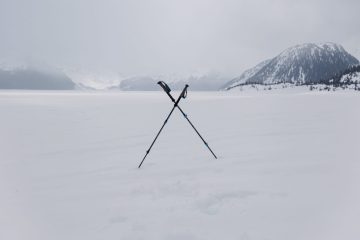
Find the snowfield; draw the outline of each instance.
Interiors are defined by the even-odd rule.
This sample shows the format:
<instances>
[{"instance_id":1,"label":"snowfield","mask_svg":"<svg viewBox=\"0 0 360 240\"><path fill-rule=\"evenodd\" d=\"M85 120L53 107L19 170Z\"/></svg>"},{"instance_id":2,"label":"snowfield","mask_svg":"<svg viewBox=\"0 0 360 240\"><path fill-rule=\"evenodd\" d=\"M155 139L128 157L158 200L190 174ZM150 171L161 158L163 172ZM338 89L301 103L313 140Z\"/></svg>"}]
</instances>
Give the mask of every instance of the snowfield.
<instances>
[{"instance_id":1,"label":"snowfield","mask_svg":"<svg viewBox=\"0 0 360 240\"><path fill-rule=\"evenodd\" d=\"M9 240L163 240L323 240L360 240L360 95L356 92L290 92L260 93L228 92L194 93L189 89L188 98L181 100L180 105L220 159L213 157L177 109L172 116L141 168L137 167L172 107L172 103L163 92L92 92L0 91L0 239Z\"/></svg>"}]
</instances>

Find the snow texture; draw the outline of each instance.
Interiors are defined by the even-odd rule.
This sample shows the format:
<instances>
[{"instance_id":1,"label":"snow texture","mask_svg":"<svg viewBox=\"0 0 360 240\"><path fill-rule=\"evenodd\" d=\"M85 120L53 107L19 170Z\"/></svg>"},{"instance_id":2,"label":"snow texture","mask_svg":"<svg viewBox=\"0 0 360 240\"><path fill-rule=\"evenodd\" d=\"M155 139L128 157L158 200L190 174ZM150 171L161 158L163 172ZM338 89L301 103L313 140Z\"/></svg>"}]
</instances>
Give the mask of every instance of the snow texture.
<instances>
[{"instance_id":1,"label":"snow texture","mask_svg":"<svg viewBox=\"0 0 360 240\"><path fill-rule=\"evenodd\" d=\"M355 72L343 75L340 80L340 82L348 82L355 83L359 84L360 82L360 71L356 72Z\"/></svg>"},{"instance_id":2,"label":"snow texture","mask_svg":"<svg viewBox=\"0 0 360 240\"><path fill-rule=\"evenodd\" d=\"M243 94L239 92L196 93L189 91L188 97L179 103L219 157L214 159L179 112L175 111L140 170L136 168L173 105L163 92L92 92L0 91L0 194L0 239L13 240L97 240L101 239L192 240L224 239L229 240L293 240L314 239L319 240L360 239L360 164L359 160L360 130L360 95L352 92L302 92L262 94L250 92Z\"/></svg>"}]
</instances>

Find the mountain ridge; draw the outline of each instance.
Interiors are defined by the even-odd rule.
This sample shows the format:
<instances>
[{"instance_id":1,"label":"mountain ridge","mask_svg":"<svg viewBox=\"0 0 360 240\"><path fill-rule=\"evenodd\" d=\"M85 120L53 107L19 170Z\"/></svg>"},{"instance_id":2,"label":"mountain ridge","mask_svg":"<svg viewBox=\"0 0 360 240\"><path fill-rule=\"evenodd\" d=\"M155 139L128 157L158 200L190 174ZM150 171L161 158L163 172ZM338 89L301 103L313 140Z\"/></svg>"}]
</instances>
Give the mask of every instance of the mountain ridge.
<instances>
[{"instance_id":1,"label":"mountain ridge","mask_svg":"<svg viewBox=\"0 0 360 240\"><path fill-rule=\"evenodd\" d=\"M223 89L230 89L242 84L273 84L282 83L305 84L310 84L320 82L321 80L330 78L336 74L352 66L359 64L359 61L345 50L341 45L329 42L327 43L308 43L296 45L286 49L270 60L260 68L258 67L261 63L252 68L245 71L255 71L250 77L236 81L240 79L242 75L228 82Z\"/></svg>"},{"instance_id":2,"label":"mountain ridge","mask_svg":"<svg viewBox=\"0 0 360 240\"><path fill-rule=\"evenodd\" d=\"M42 71L34 69L26 68L21 68L17 69L5 69L7 70L0 69L0 89L7 89L40 90L71 90L75 89L76 85L71 79L61 72L50 72Z\"/></svg>"}]
</instances>

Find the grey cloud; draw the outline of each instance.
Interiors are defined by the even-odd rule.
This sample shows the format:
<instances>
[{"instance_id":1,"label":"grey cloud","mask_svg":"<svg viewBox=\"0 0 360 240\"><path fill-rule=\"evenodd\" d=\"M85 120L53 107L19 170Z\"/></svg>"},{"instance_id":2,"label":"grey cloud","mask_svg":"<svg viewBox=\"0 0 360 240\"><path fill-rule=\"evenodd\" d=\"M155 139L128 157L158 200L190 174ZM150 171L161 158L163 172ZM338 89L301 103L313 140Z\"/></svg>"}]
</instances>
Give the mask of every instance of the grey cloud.
<instances>
[{"instance_id":1,"label":"grey cloud","mask_svg":"<svg viewBox=\"0 0 360 240\"><path fill-rule=\"evenodd\" d=\"M360 1L347 0L343 1L307 0L303 1L267 0L252 1L248 0L225 0L221 1L209 0L149 0L145 1L131 0L106 0L102 1L90 0L1 0L0 5L0 45L1 59L13 59L28 62L40 62L56 65L76 65L92 68L107 68L127 74L154 74L174 72L189 72L201 69L217 70L235 75L263 60L273 56L289 46L300 43L329 41L340 43L351 53L359 55L360 27L358 16Z\"/></svg>"}]
</instances>

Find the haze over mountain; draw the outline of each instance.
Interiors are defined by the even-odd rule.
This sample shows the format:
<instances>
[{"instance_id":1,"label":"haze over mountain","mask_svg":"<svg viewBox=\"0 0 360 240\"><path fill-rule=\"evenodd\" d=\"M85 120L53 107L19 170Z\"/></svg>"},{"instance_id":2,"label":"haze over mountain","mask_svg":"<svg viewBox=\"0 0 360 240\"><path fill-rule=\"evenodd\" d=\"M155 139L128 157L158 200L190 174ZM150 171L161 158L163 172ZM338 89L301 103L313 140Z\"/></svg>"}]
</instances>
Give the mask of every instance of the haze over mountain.
<instances>
[{"instance_id":1,"label":"haze over mountain","mask_svg":"<svg viewBox=\"0 0 360 240\"><path fill-rule=\"evenodd\" d=\"M127 78L121 81L120 85L117 87L123 90L136 90L141 91L162 90L156 83L159 81L164 81L174 90L179 90L183 88L185 84L189 85L191 90L206 91L215 91L219 89L229 78L219 73L213 72L209 72L205 73L196 73L188 75L175 75L177 74L169 75L147 76L138 76Z\"/></svg>"},{"instance_id":2,"label":"haze over mountain","mask_svg":"<svg viewBox=\"0 0 360 240\"><path fill-rule=\"evenodd\" d=\"M244 83L272 84L279 83L294 83L298 84L307 83L316 83L329 78L342 71L352 66L359 64L359 61L345 50L341 45L333 43L323 43L321 44L308 43L294 46L287 49L272 59L265 61L246 71L239 77L232 80L225 85L225 88L231 88Z\"/></svg>"},{"instance_id":3,"label":"haze over mountain","mask_svg":"<svg viewBox=\"0 0 360 240\"><path fill-rule=\"evenodd\" d=\"M18 89L41 90L70 90L74 89L76 85L71 79L61 72L49 72L33 69L23 68L25 69L19 68L20 69L4 70L0 69L0 89Z\"/></svg>"},{"instance_id":4,"label":"haze over mountain","mask_svg":"<svg viewBox=\"0 0 360 240\"><path fill-rule=\"evenodd\" d=\"M356 58L347 52L341 45L333 43L325 43L319 44L307 43L288 48L275 57L261 62L254 67L245 71L238 77L234 78L230 81L229 74L222 74L214 71L196 72L189 74L136 75L130 76L123 75L117 72L88 70L74 67L61 67L46 69L40 69L23 66L8 68L10 67L0 66L0 89L41 89L54 90L85 89L104 90L109 89L131 91L147 91L162 90L156 83L159 81L166 81L173 90L181 90L185 84L189 84L191 90L206 91L212 91L222 89L229 89L244 84L266 84L289 83L294 84L331 83L325 81L332 78L349 68L360 63Z\"/></svg>"}]
</instances>

